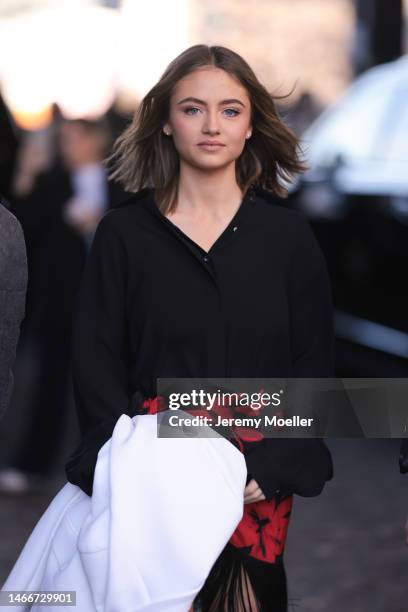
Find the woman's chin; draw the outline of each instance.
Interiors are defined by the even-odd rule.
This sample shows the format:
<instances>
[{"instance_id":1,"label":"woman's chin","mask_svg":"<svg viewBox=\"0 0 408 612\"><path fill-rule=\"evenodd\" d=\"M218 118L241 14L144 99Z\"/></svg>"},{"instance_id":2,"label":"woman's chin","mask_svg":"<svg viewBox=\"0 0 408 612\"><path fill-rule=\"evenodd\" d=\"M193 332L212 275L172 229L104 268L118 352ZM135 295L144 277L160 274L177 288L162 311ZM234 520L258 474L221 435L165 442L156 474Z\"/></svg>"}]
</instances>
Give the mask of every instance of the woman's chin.
<instances>
[{"instance_id":1,"label":"woman's chin","mask_svg":"<svg viewBox=\"0 0 408 612\"><path fill-rule=\"evenodd\" d=\"M193 158L183 160L186 165L189 165L197 169L204 171L210 171L221 170L229 165L234 163L234 159L228 159L210 155L206 157L200 155Z\"/></svg>"}]
</instances>

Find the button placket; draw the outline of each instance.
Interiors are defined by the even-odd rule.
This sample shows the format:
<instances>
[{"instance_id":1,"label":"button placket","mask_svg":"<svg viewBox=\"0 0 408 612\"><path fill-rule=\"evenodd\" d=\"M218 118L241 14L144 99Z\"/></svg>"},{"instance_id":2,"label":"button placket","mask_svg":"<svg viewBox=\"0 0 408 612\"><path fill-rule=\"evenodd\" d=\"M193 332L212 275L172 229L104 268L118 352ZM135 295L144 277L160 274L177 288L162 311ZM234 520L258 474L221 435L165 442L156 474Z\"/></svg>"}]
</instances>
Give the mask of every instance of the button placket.
<instances>
[{"instance_id":1,"label":"button placket","mask_svg":"<svg viewBox=\"0 0 408 612\"><path fill-rule=\"evenodd\" d=\"M196 258L207 271L210 275L218 289L217 277L212 258L207 254L203 254L203 249L190 238L186 235L161 213L152 199L155 214L166 227L181 241ZM215 253L220 249L224 249L232 239L232 235L235 235L239 227L237 224L230 227L229 231L226 230L220 235L211 248ZM248 213L248 202L254 203L255 198L253 190L249 189L236 215L238 223L242 219L242 215Z\"/></svg>"}]
</instances>

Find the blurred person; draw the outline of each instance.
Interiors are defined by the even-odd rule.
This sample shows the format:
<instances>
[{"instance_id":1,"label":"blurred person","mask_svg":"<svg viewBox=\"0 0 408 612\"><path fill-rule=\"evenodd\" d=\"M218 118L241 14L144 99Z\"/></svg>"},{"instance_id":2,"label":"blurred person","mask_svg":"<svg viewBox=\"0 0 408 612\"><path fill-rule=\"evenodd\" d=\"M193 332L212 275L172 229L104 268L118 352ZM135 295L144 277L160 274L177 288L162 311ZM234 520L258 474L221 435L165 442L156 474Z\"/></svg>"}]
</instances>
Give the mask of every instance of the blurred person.
<instances>
[{"instance_id":1,"label":"blurred person","mask_svg":"<svg viewBox=\"0 0 408 612\"><path fill-rule=\"evenodd\" d=\"M23 131L21 137L12 184L12 193L14 197L23 198L31 193L34 189L38 175L49 171L53 165L55 158L55 150L53 146L52 131L50 127L33 131Z\"/></svg>"},{"instance_id":2,"label":"blurred person","mask_svg":"<svg viewBox=\"0 0 408 612\"><path fill-rule=\"evenodd\" d=\"M63 118L60 108L57 104L53 104L51 112L51 119L45 127L35 130L21 130L15 167L12 174L11 191L13 198L23 198L29 195L35 188L38 175L44 174L52 170L56 162L58 155L57 149L58 145L58 132L59 126Z\"/></svg>"},{"instance_id":3,"label":"blurred person","mask_svg":"<svg viewBox=\"0 0 408 612\"><path fill-rule=\"evenodd\" d=\"M107 206L108 196L108 188L105 168L101 162L108 148L109 140L109 134L106 126L84 120L78 120L62 123L60 130L60 153L65 166L69 170L73 194L65 203L63 213L64 222L69 225L86 241L93 233Z\"/></svg>"},{"instance_id":4,"label":"blurred person","mask_svg":"<svg viewBox=\"0 0 408 612\"><path fill-rule=\"evenodd\" d=\"M319 495L332 475L331 454L321 439L238 439L215 444L211 438L184 440L157 438L157 420L162 407L157 392L157 378L312 377L333 376L334 361L334 332L331 294L325 262L304 216L277 203L287 193L283 183L304 169L295 137L278 115L274 100L241 56L221 46L195 45L176 57L143 101L133 121L115 144L113 175L134 195L103 217L93 239L76 305L73 332L73 383L78 417L83 440L66 465L68 483L55 498L34 531L3 589L37 589L43 584L76 587L78 610L90 612L97 608L168 610L186 612L198 604L203 611L287 611L287 591L283 555L294 493L305 497ZM68 561L55 568L52 561L62 555ZM193 460L205 449L202 468ZM174 457L166 455L169 446L174 448ZM75 523L74 532L64 527Z\"/></svg>"},{"instance_id":5,"label":"blurred person","mask_svg":"<svg viewBox=\"0 0 408 612\"><path fill-rule=\"evenodd\" d=\"M22 332L22 350L28 346L35 356L38 374L27 407L27 425L10 465L21 483L22 476L48 476L56 470L55 459L64 436L64 428L66 424L69 392L71 316L89 241L99 220L111 203L118 188L109 184L103 162L110 144L110 134L106 122L79 119L59 121L57 128L58 156L51 168L43 172L37 172L37 165L31 173L33 182L32 189L26 194L26 186L17 181L18 188L13 201L15 214L20 219L27 242L29 277L26 320ZM0 471L0 489L4 488Z\"/></svg>"},{"instance_id":6,"label":"blurred person","mask_svg":"<svg viewBox=\"0 0 408 612\"><path fill-rule=\"evenodd\" d=\"M0 99L1 124L0 157L0 176L2 189L12 203L17 198L23 198L33 190L37 175L49 169L53 162L54 153L52 143L52 131L50 127L32 132L22 130L18 133L10 115L2 100ZM26 475L13 467L0 469L0 491L22 493L28 490L28 480ZM25 329L31 318L32 310L30 306L30 302L33 260L30 236L25 222L20 219L24 225L25 250L30 269L30 281L28 287L26 317L23 322L17 353L16 366L17 379L20 352L24 343ZM0 447L4 453L6 433L0 429L2 441ZM13 212L20 218L19 212L13 208ZM15 413L15 408L13 404L11 412ZM3 455L0 464L4 463Z\"/></svg>"}]
</instances>

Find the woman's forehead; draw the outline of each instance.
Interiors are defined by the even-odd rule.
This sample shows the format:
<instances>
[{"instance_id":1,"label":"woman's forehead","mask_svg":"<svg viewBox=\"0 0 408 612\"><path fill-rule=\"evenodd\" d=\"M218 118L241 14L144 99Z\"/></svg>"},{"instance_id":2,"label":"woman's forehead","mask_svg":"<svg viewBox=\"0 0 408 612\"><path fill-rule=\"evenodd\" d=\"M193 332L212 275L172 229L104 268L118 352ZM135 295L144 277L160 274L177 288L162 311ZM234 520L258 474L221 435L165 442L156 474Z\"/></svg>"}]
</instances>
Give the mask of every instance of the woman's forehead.
<instances>
[{"instance_id":1,"label":"woman's forehead","mask_svg":"<svg viewBox=\"0 0 408 612\"><path fill-rule=\"evenodd\" d=\"M172 99L176 104L186 97L191 97L198 98L204 101L212 102L216 101L220 102L226 99L236 98L241 100L245 103L249 98L247 91L234 75L229 74L225 70L212 66L206 66L197 69L187 75L178 81L173 90Z\"/></svg>"}]
</instances>

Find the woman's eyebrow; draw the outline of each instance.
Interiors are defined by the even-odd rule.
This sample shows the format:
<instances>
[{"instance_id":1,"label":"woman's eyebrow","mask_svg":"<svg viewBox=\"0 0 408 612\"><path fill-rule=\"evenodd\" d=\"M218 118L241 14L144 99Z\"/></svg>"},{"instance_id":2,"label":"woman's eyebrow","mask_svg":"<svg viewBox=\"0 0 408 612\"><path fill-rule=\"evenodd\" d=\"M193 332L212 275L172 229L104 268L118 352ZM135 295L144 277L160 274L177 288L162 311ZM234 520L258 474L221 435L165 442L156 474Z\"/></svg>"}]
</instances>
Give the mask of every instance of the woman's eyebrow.
<instances>
[{"instance_id":1,"label":"woman's eyebrow","mask_svg":"<svg viewBox=\"0 0 408 612\"><path fill-rule=\"evenodd\" d=\"M187 102L191 102L207 106L207 103L204 101L194 97L187 97L176 103L179 104L177 105ZM239 104L244 107L246 106L240 100L236 99L226 99L219 102L219 105L231 104L234 103Z\"/></svg>"}]
</instances>

